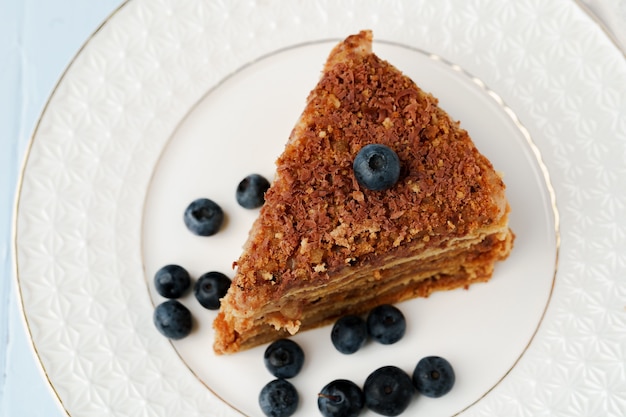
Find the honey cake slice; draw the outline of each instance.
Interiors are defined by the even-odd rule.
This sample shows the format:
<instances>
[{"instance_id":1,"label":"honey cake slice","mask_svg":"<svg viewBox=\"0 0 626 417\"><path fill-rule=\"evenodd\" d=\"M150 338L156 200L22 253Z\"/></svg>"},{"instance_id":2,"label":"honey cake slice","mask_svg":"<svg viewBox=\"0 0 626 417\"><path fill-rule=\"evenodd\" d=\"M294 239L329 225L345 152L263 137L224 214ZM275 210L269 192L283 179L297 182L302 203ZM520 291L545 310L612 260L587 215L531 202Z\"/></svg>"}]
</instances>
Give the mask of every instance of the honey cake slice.
<instances>
[{"instance_id":1,"label":"honey cake slice","mask_svg":"<svg viewBox=\"0 0 626 417\"><path fill-rule=\"evenodd\" d=\"M372 31L361 31L339 43L330 53L318 83L309 95L305 107L276 163L276 175L236 265L235 276L213 325L215 332L214 349L217 354L232 353L329 323L346 314L363 314L378 305L427 296L437 290L449 290L490 280L496 262L505 259L511 251L514 237L508 226L509 207L505 194L505 185L488 159L479 152L465 130L439 107L437 99L421 89L392 65L372 53ZM399 181L389 189L374 192L359 185L353 171L353 162L359 150L367 144L383 144L394 150L400 159L401 171Z\"/></svg>"}]
</instances>

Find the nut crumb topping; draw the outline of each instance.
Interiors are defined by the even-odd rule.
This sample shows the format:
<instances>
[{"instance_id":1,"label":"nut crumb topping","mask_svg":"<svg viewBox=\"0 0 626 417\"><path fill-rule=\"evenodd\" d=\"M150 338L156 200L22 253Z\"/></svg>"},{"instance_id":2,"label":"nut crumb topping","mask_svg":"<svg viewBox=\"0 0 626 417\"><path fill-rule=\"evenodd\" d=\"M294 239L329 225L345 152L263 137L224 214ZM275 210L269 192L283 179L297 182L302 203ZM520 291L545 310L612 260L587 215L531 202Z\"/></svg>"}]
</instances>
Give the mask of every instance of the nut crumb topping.
<instances>
[{"instance_id":1,"label":"nut crumb topping","mask_svg":"<svg viewBox=\"0 0 626 417\"><path fill-rule=\"evenodd\" d=\"M476 148L466 132L437 105L437 99L422 90L393 66L371 52L371 32L362 32L349 38L332 51L319 83L309 95L306 107L283 153L277 160L277 176L265 196L266 201L252 231L244 253L236 263L238 267L234 288L243 288L239 301L246 299L245 290L266 285L276 298L302 280L325 281L333 270L367 261L394 248L412 243L436 245L447 237L463 236L493 222L503 215L504 185L500 177L494 174L492 165ZM358 151L370 142L390 146L399 156L402 167L400 181L388 191L363 190L353 176L352 163Z\"/></svg>"}]
</instances>

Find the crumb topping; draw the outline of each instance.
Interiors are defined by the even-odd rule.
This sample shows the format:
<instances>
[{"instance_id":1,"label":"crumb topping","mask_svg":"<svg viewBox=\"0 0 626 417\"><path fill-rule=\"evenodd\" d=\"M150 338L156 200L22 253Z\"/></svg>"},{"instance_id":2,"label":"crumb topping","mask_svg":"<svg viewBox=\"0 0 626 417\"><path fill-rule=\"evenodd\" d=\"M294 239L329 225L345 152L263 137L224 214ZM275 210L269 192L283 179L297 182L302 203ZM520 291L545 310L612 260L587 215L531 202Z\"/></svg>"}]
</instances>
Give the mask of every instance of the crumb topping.
<instances>
[{"instance_id":1,"label":"crumb topping","mask_svg":"<svg viewBox=\"0 0 626 417\"><path fill-rule=\"evenodd\" d=\"M321 79L309 96L307 106L284 151L277 161L276 179L266 194L266 200L247 243L245 252L236 263L238 270L233 283L241 290L263 287L277 296L303 280L325 281L332 270L368 261L374 256L411 242L435 246L442 238L461 236L497 220L502 215L499 201L494 200L494 194L503 196L504 185L499 177L489 174L494 170L488 160L478 152L465 130L438 107L436 98L422 90L394 67L371 52L364 43L371 42L371 33L362 32L343 44L342 59L331 60L332 55ZM372 191L359 187L352 170L353 159L362 147L373 142L390 146L399 156L402 168L398 183L386 191Z\"/></svg>"}]
</instances>

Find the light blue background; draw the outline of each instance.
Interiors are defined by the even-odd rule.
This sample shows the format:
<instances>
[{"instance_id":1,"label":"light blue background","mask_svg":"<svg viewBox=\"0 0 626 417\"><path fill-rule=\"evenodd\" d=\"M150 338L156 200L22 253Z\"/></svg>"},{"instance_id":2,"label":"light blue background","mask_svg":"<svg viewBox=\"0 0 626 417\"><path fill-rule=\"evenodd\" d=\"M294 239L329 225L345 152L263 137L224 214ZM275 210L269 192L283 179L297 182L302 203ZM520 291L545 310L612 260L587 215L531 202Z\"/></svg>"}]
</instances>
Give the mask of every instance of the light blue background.
<instances>
[{"instance_id":1,"label":"light blue background","mask_svg":"<svg viewBox=\"0 0 626 417\"><path fill-rule=\"evenodd\" d=\"M37 361L25 329L17 295L16 282L12 274L12 215L16 185L27 145L39 116L53 88L72 58L88 38L113 11L121 4L121 0L0 0L0 237L0 345L0 416L11 417L53 417L66 415L49 387Z\"/></svg>"}]
</instances>

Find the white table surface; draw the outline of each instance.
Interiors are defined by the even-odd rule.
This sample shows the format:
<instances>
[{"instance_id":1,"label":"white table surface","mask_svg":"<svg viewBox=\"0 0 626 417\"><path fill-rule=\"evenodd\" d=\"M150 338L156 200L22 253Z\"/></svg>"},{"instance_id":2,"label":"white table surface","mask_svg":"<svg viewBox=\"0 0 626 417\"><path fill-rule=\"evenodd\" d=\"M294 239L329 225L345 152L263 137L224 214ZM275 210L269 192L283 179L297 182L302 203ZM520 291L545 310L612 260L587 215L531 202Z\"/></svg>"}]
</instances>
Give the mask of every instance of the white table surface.
<instances>
[{"instance_id":1,"label":"white table surface","mask_svg":"<svg viewBox=\"0 0 626 417\"><path fill-rule=\"evenodd\" d=\"M11 228L14 196L21 166L30 136L48 97L65 68L90 35L120 4L122 0L38 0L5 0L0 3L0 116L0 164L2 171L0 178L0 295L0 416L66 416L40 368L24 324L12 268ZM624 47L626 43L626 0L587 0L580 3L596 14L608 29L608 34Z\"/></svg>"}]
</instances>

